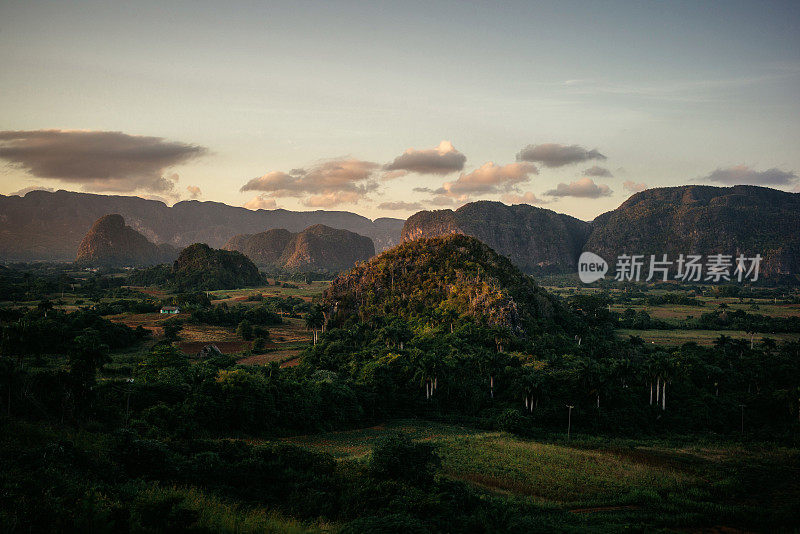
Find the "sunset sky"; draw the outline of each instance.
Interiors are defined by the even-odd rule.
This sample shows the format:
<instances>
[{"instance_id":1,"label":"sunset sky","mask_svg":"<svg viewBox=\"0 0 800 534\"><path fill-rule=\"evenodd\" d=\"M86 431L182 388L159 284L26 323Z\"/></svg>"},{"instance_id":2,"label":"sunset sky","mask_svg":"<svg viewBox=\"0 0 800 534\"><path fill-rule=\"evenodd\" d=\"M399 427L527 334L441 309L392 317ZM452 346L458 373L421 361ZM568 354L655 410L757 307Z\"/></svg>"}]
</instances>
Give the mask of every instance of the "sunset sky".
<instances>
[{"instance_id":1,"label":"sunset sky","mask_svg":"<svg viewBox=\"0 0 800 534\"><path fill-rule=\"evenodd\" d=\"M10 194L35 188L135 195L172 202L193 198L264 208L349 210L371 217L405 217L421 209L455 208L468 201L484 199L532 203L587 220L616 207L636 190L669 185L750 183L800 192L800 2L230 2L125 2L0 0L0 194Z\"/></svg>"}]
</instances>

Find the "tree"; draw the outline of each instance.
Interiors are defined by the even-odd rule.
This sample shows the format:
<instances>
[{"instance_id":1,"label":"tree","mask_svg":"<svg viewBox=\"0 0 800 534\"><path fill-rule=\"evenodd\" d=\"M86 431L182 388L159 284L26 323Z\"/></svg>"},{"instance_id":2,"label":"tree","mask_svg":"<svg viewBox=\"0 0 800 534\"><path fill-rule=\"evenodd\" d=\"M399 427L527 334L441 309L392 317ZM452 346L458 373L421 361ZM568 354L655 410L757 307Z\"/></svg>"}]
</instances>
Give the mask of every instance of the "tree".
<instances>
[{"instance_id":1,"label":"tree","mask_svg":"<svg viewBox=\"0 0 800 534\"><path fill-rule=\"evenodd\" d=\"M318 330L324 326L324 315L321 306L315 305L306 315L305 320L306 328L313 331L313 344L316 345L318 338Z\"/></svg>"},{"instance_id":2,"label":"tree","mask_svg":"<svg viewBox=\"0 0 800 534\"><path fill-rule=\"evenodd\" d=\"M245 319L240 322L237 327L237 334L244 340L248 341L253 339L253 329L251 323Z\"/></svg>"},{"instance_id":3,"label":"tree","mask_svg":"<svg viewBox=\"0 0 800 534\"><path fill-rule=\"evenodd\" d=\"M262 337L256 337L253 342L251 349L254 352L263 352L266 347L266 339Z\"/></svg>"},{"instance_id":4,"label":"tree","mask_svg":"<svg viewBox=\"0 0 800 534\"><path fill-rule=\"evenodd\" d=\"M441 461L432 444L414 442L408 435L401 433L390 433L378 441L373 448L372 455L369 462L369 471L371 475L377 478L393 479L419 486L426 486L433 482L434 475Z\"/></svg>"},{"instance_id":5,"label":"tree","mask_svg":"<svg viewBox=\"0 0 800 534\"><path fill-rule=\"evenodd\" d=\"M87 400L89 393L95 384L97 370L105 363L110 362L108 345L104 344L96 330L89 329L75 338L70 350L68 360L74 395L79 404Z\"/></svg>"},{"instance_id":6,"label":"tree","mask_svg":"<svg viewBox=\"0 0 800 534\"><path fill-rule=\"evenodd\" d=\"M45 299L45 300L40 301L37 306L37 309L43 313L44 317L48 317L47 316L48 311L53 309L54 305L53 304L49 299Z\"/></svg>"},{"instance_id":7,"label":"tree","mask_svg":"<svg viewBox=\"0 0 800 534\"><path fill-rule=\"evenodd\" d=\"M183 322L179 319L173 317L164 321L163 326L164 335L167 342L173 342L179 340L179 333L183 326Z\"/></svg>"}]
</instances>

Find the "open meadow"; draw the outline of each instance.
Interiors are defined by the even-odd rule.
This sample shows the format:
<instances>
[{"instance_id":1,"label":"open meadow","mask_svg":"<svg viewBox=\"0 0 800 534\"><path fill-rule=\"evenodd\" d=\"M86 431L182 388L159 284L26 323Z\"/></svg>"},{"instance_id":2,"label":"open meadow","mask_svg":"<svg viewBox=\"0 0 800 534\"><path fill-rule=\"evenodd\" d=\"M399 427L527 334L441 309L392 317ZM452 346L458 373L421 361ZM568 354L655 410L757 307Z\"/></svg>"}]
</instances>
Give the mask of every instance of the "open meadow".
<instances>
[{"instance_id":1,"label":"open meadow","mask_svg":"<svg viewBox=\"0 0 800 534\"><path fill-rule=\"evenodd\" d=\"M663 527L674 529L724 518L739 525L745 519L753 529L777 521L796 521L800 519L795 505L800 499L800 451L771 445L676 436L665 439L621 439L575 435L568 441L565 436L551 434L542 439L528 439L503 432L479 430L465 426L412 420L403 420L363 429L290 437L283 441L331 454L341 462L358 466L367 460L375 442L388 433L403 432L422 442L431 443L442 459L442 476L466 483L493 498L504 498L529 503L552 515L554 524L587 530L617 528L624 524L662 523ZM740 531L710 524L728 532Z\"/></svg>"}]
</instances>

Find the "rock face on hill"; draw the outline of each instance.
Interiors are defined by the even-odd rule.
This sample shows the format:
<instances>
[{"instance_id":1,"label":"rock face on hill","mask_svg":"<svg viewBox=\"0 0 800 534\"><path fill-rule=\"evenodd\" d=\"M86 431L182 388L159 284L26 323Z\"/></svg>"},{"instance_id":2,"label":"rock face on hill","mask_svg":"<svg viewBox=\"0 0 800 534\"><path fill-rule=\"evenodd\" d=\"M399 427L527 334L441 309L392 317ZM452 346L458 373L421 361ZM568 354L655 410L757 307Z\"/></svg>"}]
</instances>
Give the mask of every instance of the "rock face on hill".
<instances>
[{"instance_id":1,"label":"rock face on hill","mask_svg":"<svg viewBox=\"0 0 800 534\"><path fill-rule=\"evenodd\" d=\"M117 214L110 214L102 217L95 222L78 246L76 262L82 265L119 267L124 266L144 266L173 261L179 252L169 245L157 245L151 242L144 236L125 224L123 217Z\"/></svg>"},{"instance_id":2,"label":"rock face on hill","mask_svg":"<svg viewBox=\"0 0 800 534\"><path fill-rule=\"evenodd\" d=\"M451 234L463 234L475 237L487 244L496 251L508 257L521 269L526 272L552 271L556 272L574 270L583 245L588 236L590 227L588 223L564 214L524 204L509 206L499 202L480 201L467 204L456 210L422 211L410 217L402 229L402 240L406 241Z\"/></svg>"},{"instance_id":3,"label":"rock face on hill","mask_svg":"<svg viewBox=\"0 0 800 534\"><path fill-rule=\"evenodd\" d=\"M676 259L679 254L700 254L704 256L720 253L736 256L743 254L749 257L761 254L761 276L772 277L800 274L800 195L761 187L740 185L731 187L687 186L650 189L633 195L617 209L598 216L592 224L592 231L583 249L599 254L611 263L621 254L668 254L668 259Z\"/></svg>"},{"instance_id":4,"label":"rock face on hill","mask_svg":"<svg viewBox=\"0 0 800 534\"><path fill-rule=\"evenodd\" d=\"M335 324L346 322L354 314L362 320L383 316L417 317L428 313L432 322L446 322L458 317L469 316L480 322L521 332L529 331L534 325L550 321L559 322L566 313L552 296L536 284L531 277L526 276L507 258L499 254L475 238L464 235L456 234L432 238L422 238L401 244L359 265L337 277L323 295L323 304L331 321Z\"/></svg>"},{"instance_id":5,"label":"rock face on hill","mask_svg":"<svg viewBox=\"0 0 800 534\"><path fill-rule=\"evenodd\" d=\"M326 270L335 272L352 267L359 261L366 260L375 255L375 248L371 239L346 230L335 229L324 225L315 225L295 234L283 229L277 229L250 235L238 235L230 239L224 248L241 252L260 265L275 266L291 270L304 271Z\"/></svg>"},{"instance_id":6,"label":"rock face on hill","mask_svg":"<svg viewBox=\"0 0 800 534\"><path fill-rule=\"evenodd\" d=\"M23 197L0 195L0 261L72 261L79 244L97 219L109 213L120 214L129 226L156 244L170 244L178 250L195 242L204 242L213 247L221 247L231 236L259 232L265 229L284 228L294 233L315 224L324 224L331 227L345 229L371 238L379 251L399 243L403 220L384 218L373 221L357 214L341 211L322 211L296 212L279 209L255 211L214 202L185 201L168 208L163 202L128 196L101 195L63 191L52 192L32 191Z\"/></svg>"}]
</instances>

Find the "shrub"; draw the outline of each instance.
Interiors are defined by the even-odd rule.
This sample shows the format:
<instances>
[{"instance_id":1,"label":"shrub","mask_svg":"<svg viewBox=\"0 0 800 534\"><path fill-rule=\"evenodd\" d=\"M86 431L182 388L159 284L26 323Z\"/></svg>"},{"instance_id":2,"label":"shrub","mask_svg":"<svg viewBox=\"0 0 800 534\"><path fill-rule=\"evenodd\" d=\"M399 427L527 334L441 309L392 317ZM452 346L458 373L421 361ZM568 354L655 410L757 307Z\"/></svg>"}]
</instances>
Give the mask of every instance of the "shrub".
<instances>
[{"instance_id":1,"label":"shrub","mask_svg":"<svg viewBox=\"0 0 800 534\"><path fill-rule=\"evenodd\" d=\"M432 482L435 473L441 462L432 445L428 443L417 443L405 434L399 433L391 433L379 440L374 447L369 465L370 474L377 478L384 478L402 481L415 485L426 485Z\"/></svg>"}]
</instances>

